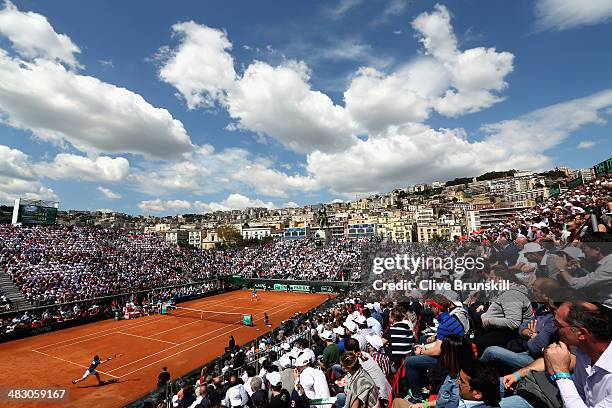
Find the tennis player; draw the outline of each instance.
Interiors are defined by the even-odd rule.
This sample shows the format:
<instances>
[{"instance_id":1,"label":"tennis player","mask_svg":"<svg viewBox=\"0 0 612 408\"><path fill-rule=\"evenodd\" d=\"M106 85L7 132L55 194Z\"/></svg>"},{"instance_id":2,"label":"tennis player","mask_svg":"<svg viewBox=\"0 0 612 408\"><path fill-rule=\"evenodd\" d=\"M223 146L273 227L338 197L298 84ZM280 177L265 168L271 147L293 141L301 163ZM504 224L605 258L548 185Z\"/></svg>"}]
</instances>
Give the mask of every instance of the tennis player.
<instances>
[{"instance_id":1,"label":"tennis player","mask_svg":"<svg viewBox=\"0 0 612 408\"><path fill-rule=\"evenodd\" d=\"M258 301L259 301L259 298L258 297L256 288L253 288L252 292L252 296L251 301L255 300Z\"/></svg>"},{"instance_id":2,"label":"tennis player","mask_svg":"<svg viewBox=\"0 0 612 408\"><path fill-rule=\"evenodd\" d=\"M100 359L99 355L95 355L92 362L88 368L85 372L82 378L74 380L72 380L73 385L85 380L91 375L93 375L97 378L99 385L103 384L103 382L100 378L100 376L96 369L99 365L109 361L113 358L110 357L103 361Z\"/></svg>"}]
</instances>

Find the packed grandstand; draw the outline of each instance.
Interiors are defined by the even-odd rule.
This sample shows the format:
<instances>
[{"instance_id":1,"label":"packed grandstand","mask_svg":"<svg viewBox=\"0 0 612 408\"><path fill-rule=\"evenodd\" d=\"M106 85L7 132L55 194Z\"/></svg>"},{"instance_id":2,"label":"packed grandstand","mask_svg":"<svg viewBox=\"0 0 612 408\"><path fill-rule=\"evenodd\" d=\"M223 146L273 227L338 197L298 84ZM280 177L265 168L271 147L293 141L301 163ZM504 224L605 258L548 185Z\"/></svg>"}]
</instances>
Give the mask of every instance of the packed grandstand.
<instances>
[{"instance_id":1,"label":"packed grandstand","mask_svg":"<svg viewBox=\"0 0 612 408\"><path fill-rule=\"evenodd\" d=\"M64 320L111 315L112 303L101 304L99 299L137 290L147 292L134 306L203 294L220 289L222 277L316 281L360 281L362 286L309 313L298 314L286 324L248 345L229 344L224 356L203 368L200 374L175 380L163 372L149 404L180 407L299 407L317 404L342 408L372 408L382 406L429 408L488 406L515 407L603 407L612 405L612 327L609 307L612 301L612 180L609 175L561 193L488 230L474 231L450 243L435 245L397 244L374 239L333 240L323 245L313 240L274 241L262 247L224 250L195 250L169 245L153 234L130 235L121 231L71 227L0 227L0 265L32 305L44 307L2 318L2 334ZM450 270L439 266L421 266L409 278L414 281L432 281L437 283L509 281L509 288L487 295L468 289L378 291L370 283L378 277L367 268L374 258L397 255L484 258L483 269ZM384 279L397 281L405 274L391 267Z\"/></svg>"}]
</instances>

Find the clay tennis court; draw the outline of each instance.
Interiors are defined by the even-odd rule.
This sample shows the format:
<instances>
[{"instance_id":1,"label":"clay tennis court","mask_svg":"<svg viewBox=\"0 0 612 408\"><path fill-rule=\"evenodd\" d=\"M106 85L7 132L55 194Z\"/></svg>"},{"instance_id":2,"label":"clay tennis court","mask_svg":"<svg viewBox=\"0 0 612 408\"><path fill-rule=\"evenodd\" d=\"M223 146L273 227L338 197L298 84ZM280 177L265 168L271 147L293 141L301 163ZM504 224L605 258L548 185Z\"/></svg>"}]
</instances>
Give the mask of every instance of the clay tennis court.
<instances>
[{"instance_id":1,"label":"clay tennis court","mask_svg":"<svg viewBox=\"0 0 612 408\"><path fill-rule=\"evenodd\" d=\"M258 291L260 301L253 302L249 291L236 291L179 304L179 306L203 310L239 313L234 316L221 314L213 316L213 320L201 320L198 313L178 309L170 315L155 315L129 320L107 320L0 344L0 383L3 391L11 388L26 389L66 389L68 397L56 403L46 400L37 404L32 401L9 402L4 398L1 406L16 407L55 406L108 408L122 406L138 398L155 387L157 376L163 366L167 366L173 378L183 375L221 355L227 345L229 334L233 335L237 344L243 344L269 331L263 324L264 311L269 315L271 324L275 327L296 312L306 311L323 303L329 295ZM99 387L94 376L73 386L71 380L81 377L96 353L103 358L118 353L122 355L98 367L102 379L114 381ZM254 327L246 326L239 323L242 313L253 314Z\"/></svg>"}]
</instances>

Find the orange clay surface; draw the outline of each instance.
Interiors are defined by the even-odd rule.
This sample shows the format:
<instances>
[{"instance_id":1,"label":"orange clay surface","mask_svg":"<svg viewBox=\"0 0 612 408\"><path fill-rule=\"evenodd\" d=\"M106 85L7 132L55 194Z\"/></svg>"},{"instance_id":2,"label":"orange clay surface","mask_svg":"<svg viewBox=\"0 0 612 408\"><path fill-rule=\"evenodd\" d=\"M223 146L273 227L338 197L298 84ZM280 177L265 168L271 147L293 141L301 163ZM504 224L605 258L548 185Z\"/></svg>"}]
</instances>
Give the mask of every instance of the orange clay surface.
<instances>
[{"instance_id":1,"label":"orange clay surface","mask_svg":"<svg viewBox=\"0 0 612 408\"><path fill-rule=\"evenodd\" d=\"M242 290L182 303L179 307L225 312L247 313L253 315L254 327L237 324L241 316L217 315L214 319L236 319L236 323L230 324L179 315L186 312L179 309L172 311L172 315L155 315L129 320L107 320L0 344L0 387L5 394L8 389L67 389L67 398L59 402L23 400L19 402L8 402L5 396L0 403L3 407L30 407L45 406L110 408L124 406L155 388L157 377L163 366L167 366L173 379L201 366L222 354L228 342L229 335L233 335L237 344L244 344L268 331L263 322L264 311L268 314L273 328L297 312L306 311L323 303L329 295L258 291L259 301L251 301L251 291ZM116 358L97 367L102 379L111 381L99 387L94 375L74 386L70 381L82 376L96 353L103 359L111 355L122 354Z\"/></svg>"}]
</instances>

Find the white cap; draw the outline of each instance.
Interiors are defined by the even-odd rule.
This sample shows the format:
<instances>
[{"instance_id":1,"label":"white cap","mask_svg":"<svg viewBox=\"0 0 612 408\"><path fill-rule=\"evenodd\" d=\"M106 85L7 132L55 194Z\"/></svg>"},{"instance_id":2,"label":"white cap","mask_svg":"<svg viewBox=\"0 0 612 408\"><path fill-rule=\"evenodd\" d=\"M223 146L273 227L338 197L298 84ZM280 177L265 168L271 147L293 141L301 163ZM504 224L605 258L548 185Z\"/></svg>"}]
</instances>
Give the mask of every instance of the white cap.
<instances>
[{"instance_id":1,"label":"white cap","mask_svg":"<svg viewBox=\"0 0 612 408\"><path fill-rule=\"evenodd\" d=\"M362 315L359 315L359 316L355 318L355 322L361 325L362 324L366 323L366 317Z\"/></svg>"},{"instance_id":2,"label":"white cap","mask_svg":"<svg viewBox=\"0 0 612 408\"><path fill-rule=\"evenodd\" d=\"M290 356L286 354L285 354L279 358L278 363L282 369L288 368L292 366Z\"/></svg>"},{"instance_id":3,"label":"white cap","mask_svg":"<svg viewBox=\"0 0 612 408\"><path fill-rule=\"evenodd\" d=\"M354 333L357 331L358 327L354 322L350 321L347 321L342 325L350 331Z\"/></svg>"},{"instance_id":4,"label":"white cap","mask_svg":"<svg viewBox=\"0 0 612 408\"><path fill-rule=\"evenodd\" d=\"M522 251L521 251L523 254L539 252L544 251L540 244L534 242L530 242L526 244L525 244Z\"/></svg>"},{"instance_id":5,"label":"white cap","mask_svg":"<svg viewBox=\"0 0 612 408\"><path fill-rule=\"evenodd\" d=\"M281 374L278 372L271 372L266 374L266 378L272 387L273 386L277 386L281 384Z\"/></svg>"},{"instance_id":6,"label":"white cap","mask_svg":"<svg viewBox=\"0 0 612 408\"><path fill-rule=\"evenodd\" d=\"M333 339L333 332L328 330L326 330L322 332L320 336L322 339L330 341Z\"/></svg>"},{"instance_id":7,"label":"white cap","mask_svg":"<svg viewBox=\"0 0 612 408\"><path fill-rule=\"evenodd\" d=\"M337 327L332 330L332 331L338 335L343 336L345 333L345 331L343 327Z\"/></svg>"},{"instance_id":8,"label":"white cap","mask_svg":"<svg viewBox=\"0 0 612 408\"><path fill-rule=\"evenodd\" d=\"M174 395L172 398L172 406L174 407L178 407L180 403L178 395Z\"/></svg>"},{"instance_id":9,"label":"white cap","mask_svg":"<svg viewBox=\"0 0 612 408\"><path fill-rule=\"evenodd\" d=\"M296 360L294 364L295 364L295 367L300 367L306 365L310 363L310 358L308 354L306 353L302 353Z\"/></svg>"},{"instance_id":10,"label":"white cap","mask_svg":"<svg viewBox=\"0 0 612 408\"><path fill-rule=\"evenodd\" d=\"M580 248L572 246L568 246L559 251L562 252L575 259L582 259L586 258L584 253Z\"/></svg>"},{"instance_id":11,"label":"white cap","mask_svg":"<svg viewBox=\"0 0 612 408\"><path fill-rule=\"evenodd\" d=\"M379 350L383 345L381 337L380 337L376 335L367 335L365 340L377 350Z\"/></svg>"},{"instance_id":12,"label":"white cap","mask_svg":"<svg viewBox=\"0 0 612 408\"><path fill-rule=\"evenodd\" d=\"M358 311L353 311L352 314L354 317L360 316L360 312Z\"/></svg>"},{"instance_id":13,"label":"white cap","mask_svg":"<svg viewBox=\"0 0 612 408\"><path fill-rule=\"evenodd\" d=\"M289 343L283 343L281 346L283 350L288 351L291 349L291 345L290 347Z\"/></svg>"},{"instance_id":14,"label":"white cap","mask_svg":"<svg viewBox=\"0 0 612 408\"><path fill-rule=\"evenodd\" d=\"M364 307L370 309L374 309L374 304L370 303L366 303Z\"/></svg>"}]
</instances>

